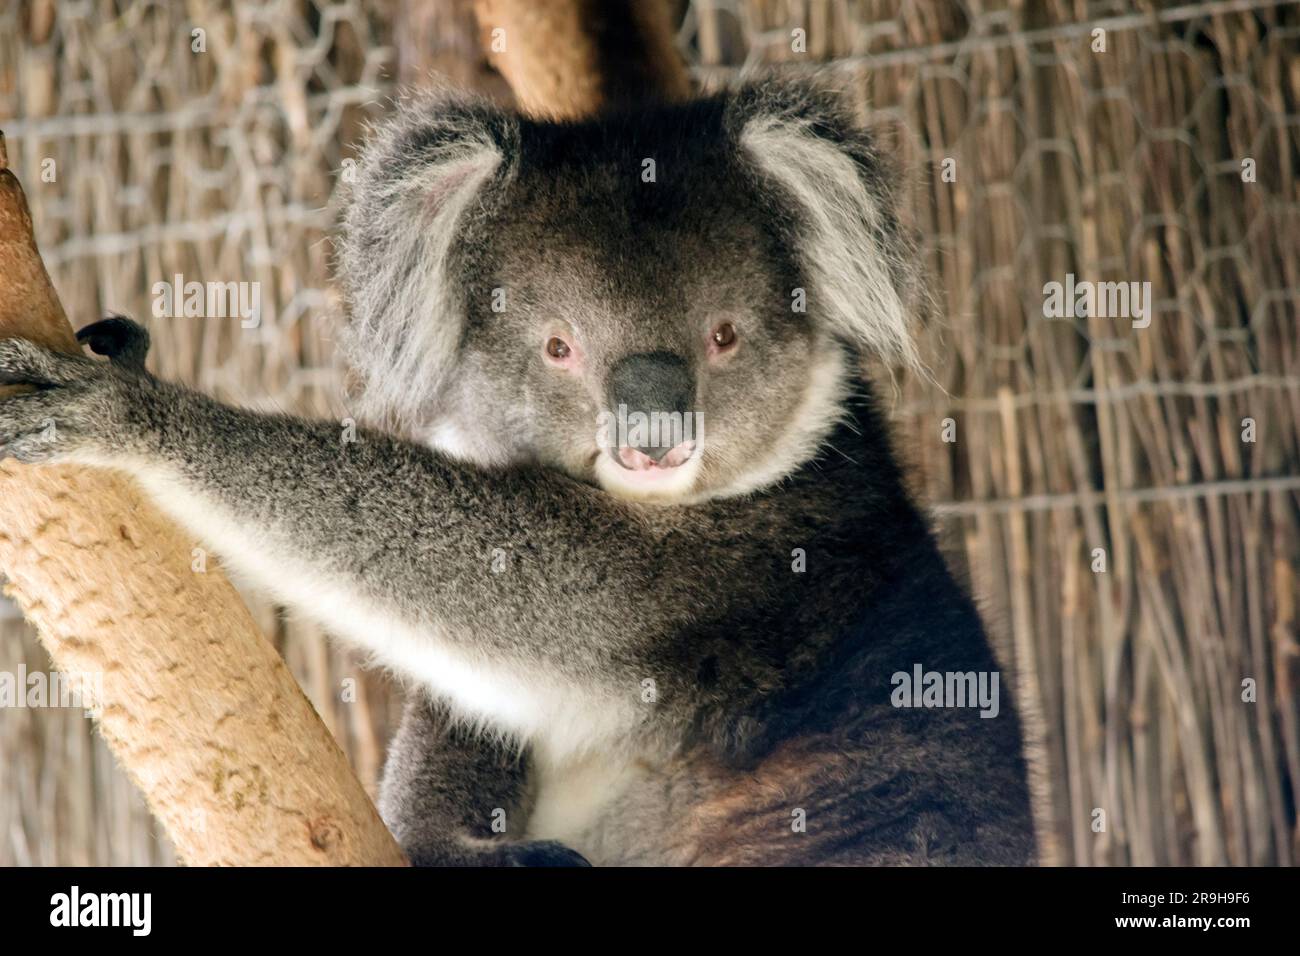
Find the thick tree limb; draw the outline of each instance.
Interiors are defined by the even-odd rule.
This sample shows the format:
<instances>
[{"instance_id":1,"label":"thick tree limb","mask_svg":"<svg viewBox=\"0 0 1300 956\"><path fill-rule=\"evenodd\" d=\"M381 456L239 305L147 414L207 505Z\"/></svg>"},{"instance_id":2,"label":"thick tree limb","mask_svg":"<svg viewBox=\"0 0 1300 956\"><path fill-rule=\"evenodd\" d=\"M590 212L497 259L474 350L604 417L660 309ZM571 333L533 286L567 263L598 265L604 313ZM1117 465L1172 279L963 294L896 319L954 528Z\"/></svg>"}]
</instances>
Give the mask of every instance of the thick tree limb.
<instances>
[{"instance_id":1,"label":"thick tree limb","mask_svg":"<svg viewBox=\"0 0 1300 956\"><path fill-rule=\"evenodd\" d=\"M34 624L58 669L92 676L86 687L103 735L164 826L182 859L190 864L399 865L405 862L343 754L275 651L263 638L237 593L218 570L191 571L193 541L162 516L126 478L111 473L68 466L34 467L0 463L0 571L10 582L7 590ZM79 348L39 256L22 187L9 170L0 134L0 337L22 335L71 352Z\"/></svg>"},{"instance_id":2,"label":"thick tree limb","mask_svg":"<svg viewBox=\"0 0 1300 956\"><path fill-rule=\"evenodd\" d=\"M653 99L683 99L690 94L689 76L674 44L667 0L474 0L482 41L491 61L507 79L521 109L533 115L558 119L583 118L611 106L630 105Z\"/></svg>"}]
</instances>

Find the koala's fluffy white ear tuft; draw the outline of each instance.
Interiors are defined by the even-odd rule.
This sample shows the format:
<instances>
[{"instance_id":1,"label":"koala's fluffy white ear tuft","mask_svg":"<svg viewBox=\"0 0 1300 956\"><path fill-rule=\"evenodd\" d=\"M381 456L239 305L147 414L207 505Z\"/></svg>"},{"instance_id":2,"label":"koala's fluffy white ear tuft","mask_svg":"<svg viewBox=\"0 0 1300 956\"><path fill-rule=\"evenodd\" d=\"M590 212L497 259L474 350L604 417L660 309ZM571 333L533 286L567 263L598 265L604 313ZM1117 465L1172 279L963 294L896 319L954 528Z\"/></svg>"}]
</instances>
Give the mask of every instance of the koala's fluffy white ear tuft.
<instances>
[{"instance_id":1,"label":"koala's fluffy white ear tuft","mask_svg":"<svg viewBox=\"0 0 1300 956\"><path fill-rule=\"evenodd\" d=\"M365 149L348 198L349 205L340 246L340 270L351 315L341 343L346 357L365 382L359 405L364 417L402 428L419 422L435 400L456 361L466 322L464 292L457 281L455 258L458 243L489 205L487 193L497 191L514 173L518 131L516 119L483 102L434 93L403 105L392 118L375 129Z\"/></svg>"},{"instance_id":2,"label":"koala's fluffy white ear tuft","mask_svg":"<svg viewBox=\"0 0 1300 956\"><path fill-rule=\"evenodd\" d=\"M732 105L733 137L766 184L776 185L792 201L793 243L810 283L809 308L820 314L838 336L889 361L919 369L920 363L913 340L911 310L918 295L914 245L897 220L895 206L896 177L889 163L878 154L868 135L853 124L836 96L816 86L775 80L738 91Z\"/></svg>"}]
</instances>

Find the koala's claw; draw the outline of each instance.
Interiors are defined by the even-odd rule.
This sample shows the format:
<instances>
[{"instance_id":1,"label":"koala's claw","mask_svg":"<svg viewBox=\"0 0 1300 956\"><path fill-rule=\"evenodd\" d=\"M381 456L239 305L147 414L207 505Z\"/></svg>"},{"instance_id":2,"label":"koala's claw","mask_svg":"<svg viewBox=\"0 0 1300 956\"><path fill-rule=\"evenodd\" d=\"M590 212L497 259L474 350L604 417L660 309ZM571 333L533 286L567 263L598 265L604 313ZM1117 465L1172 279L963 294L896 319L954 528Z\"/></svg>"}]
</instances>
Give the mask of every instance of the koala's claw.
<instances>
[{"instance_id":1,"label":"koala's claw","mask_svg":"<svg viewBox=\"0 0 1300 956\"><path fill-rule=\"evenodd\" d=\"M108 357L113 362L127 366L142 369L150 346L149 332L141 325L124 316L116 315L88 325L76 332L77 341L87 343L94 353Z\"/></svg>"}]
</instances>

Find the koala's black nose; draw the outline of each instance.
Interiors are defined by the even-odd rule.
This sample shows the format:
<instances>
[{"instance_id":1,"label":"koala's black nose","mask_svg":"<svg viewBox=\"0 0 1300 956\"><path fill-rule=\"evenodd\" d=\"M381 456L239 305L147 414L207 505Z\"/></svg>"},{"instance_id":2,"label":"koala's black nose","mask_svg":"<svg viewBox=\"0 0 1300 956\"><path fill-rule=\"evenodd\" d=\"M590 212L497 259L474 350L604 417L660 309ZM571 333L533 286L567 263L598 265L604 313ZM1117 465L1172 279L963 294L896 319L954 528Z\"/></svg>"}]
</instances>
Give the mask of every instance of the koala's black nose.
<instances>
[{"instance_id":1,"label":"koala's black nose","mask_svg":"<svg viewBox=\"0 0 1300 956\"><path fill-rule=\"evenodd\" d=\"M684 359L670 352L657 351L630 355L620 360L610 371L608 381L608 398L612 412L621 419L640 414L651 420L665 415L681 424L693 410L695 385L692 372ZM675 441L671 433L662 428L651 430L652 439L648 442L627 441L658 462L682 439Z\"/></svg>"}]
</instances>

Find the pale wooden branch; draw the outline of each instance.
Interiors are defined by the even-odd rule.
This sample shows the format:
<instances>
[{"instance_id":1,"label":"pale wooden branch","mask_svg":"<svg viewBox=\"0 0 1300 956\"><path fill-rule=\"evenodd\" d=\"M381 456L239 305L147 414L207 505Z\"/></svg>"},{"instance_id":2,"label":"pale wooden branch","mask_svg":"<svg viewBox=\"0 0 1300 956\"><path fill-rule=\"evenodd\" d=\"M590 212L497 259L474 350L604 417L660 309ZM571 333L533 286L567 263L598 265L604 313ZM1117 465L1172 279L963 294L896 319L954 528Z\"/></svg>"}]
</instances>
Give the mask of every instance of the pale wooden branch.
<instances>
[{"instance_id":1,"label":"pale wooden branch","mask_svg":"<svg viewBox=\"0 0 1300 956\"><path fill-rule=\"evenodd\" d=\"M682 100L691 94L689 75L674 43L668 3L657 0L474 0L483 46L493 64L505 76L523 112L554 119L579 119L607 108L634 104L648 100Z\"/></svg>"},{"instance_id":2,"label":"pale wooden branch","mask_svg":"<svg viewBox=\"0 0 1300 956\"><path fill-rule=\"evenodd\" d=\"M182 860L194 865L402 865L405 861L340 749L273 648L264 640L236 591L218 570L192 571L194 541L160 514L127 478L109 472L62 465L37 467L0 463L0 573L60 670L90 676L84 686L105 740L164 826ZM71 352L79 348L38 253L25 197L8 164L0 133L0 337L22 335Z\"/></svg>"}]
</instances>

